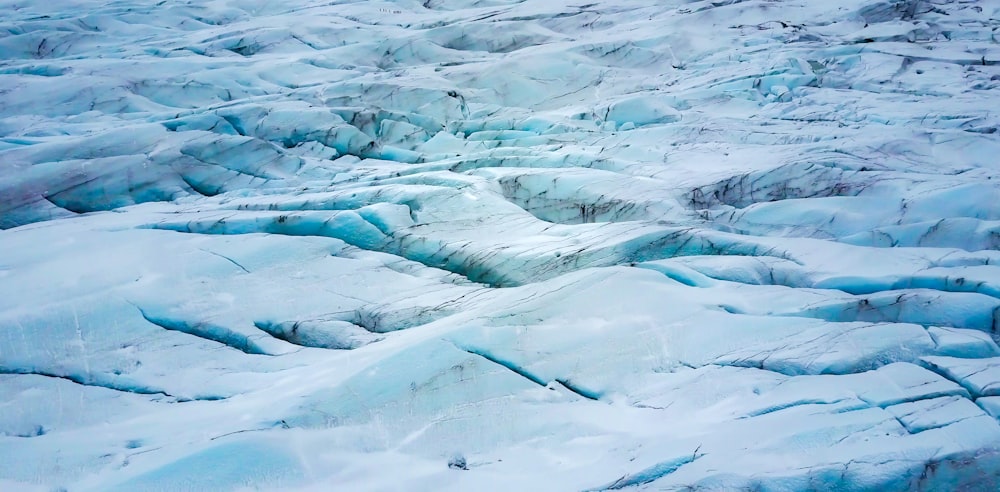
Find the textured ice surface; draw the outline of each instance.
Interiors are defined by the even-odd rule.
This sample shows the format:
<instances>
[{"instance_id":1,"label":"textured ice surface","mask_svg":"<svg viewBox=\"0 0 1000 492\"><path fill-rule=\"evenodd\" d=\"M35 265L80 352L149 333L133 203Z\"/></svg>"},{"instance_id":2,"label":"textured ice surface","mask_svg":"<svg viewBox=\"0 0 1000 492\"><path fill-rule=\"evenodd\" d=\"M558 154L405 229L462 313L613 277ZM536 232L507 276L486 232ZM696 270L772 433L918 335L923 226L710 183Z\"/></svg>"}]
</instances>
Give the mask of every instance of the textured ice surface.
<instances>
[{"instance_id":1,"label":"textured ice surface","mask_svg":"<svg viewBox=\"0 0 1000 492\"><path fill-rule=\"evenodd\" d=\"M475 0L287 2L0 1L0 490L618 490L996 490L1000 485L1000 112L1000 6L991 1L541 1Z\"/></svg>"}]
</instances>

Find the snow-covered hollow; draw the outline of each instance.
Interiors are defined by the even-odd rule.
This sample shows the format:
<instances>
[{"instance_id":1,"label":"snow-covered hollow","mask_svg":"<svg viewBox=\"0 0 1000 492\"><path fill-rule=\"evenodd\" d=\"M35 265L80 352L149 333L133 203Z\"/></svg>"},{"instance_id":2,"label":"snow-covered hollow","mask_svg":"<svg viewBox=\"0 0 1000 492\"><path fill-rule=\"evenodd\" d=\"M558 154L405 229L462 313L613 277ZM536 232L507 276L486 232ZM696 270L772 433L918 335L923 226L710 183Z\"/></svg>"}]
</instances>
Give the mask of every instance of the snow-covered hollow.
<instances>
[{"instance_id":1,"label":"snow-covered hollow","mask_svg":"<svg viewBox=\"0 0 1000 492\"><path fill-rule=\"evenodd\" d=\"M562 0L238 1L0 1L0 491L260 490L997 490L1000 486L1000 5L992 1L904 0L566 1Z\"/></svg>"}]
</instances>

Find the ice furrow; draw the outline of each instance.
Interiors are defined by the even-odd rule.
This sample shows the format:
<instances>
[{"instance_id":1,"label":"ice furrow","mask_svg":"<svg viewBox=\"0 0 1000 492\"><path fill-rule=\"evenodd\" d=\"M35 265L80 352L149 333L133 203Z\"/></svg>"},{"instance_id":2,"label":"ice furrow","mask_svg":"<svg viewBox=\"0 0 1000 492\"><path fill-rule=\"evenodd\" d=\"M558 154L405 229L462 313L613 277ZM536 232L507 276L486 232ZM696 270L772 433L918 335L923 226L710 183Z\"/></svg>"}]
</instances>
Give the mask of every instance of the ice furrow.
<instances>
[{"instance_id":1,"label":"ice furrow","mask_svg":"<svg viewBox=\"0 0 1000 492\"><path fill-rule=\"evenodd\" d=\"M250 355L276 355L261 347L248 336L214 324L206 321L196 322L174 319L152 314L139 306L135 306L146 321L166 330L184 333L215 342Z\"/></svg>"},{"instance_id":2,"label":"ice furrow","mask_svg":"<svg viewBox=\"0 0 1000 492\"><path fill-rule=\"evenodd\" d=\"M555 378L550 382L546 382L538 376L511 362L498 358L493 355L479 349L469 348L465 348L455 344L456 348L473 355L481 357L495 364L499 365L516 374L544 388L553 389L551 384L556 383L561 387L583 399L594 401L599 401L601 396L591 391L585 390L571 383L568 379L562 378Z\"/></svg>"},{"instance_id":3,"label":"ice furrow","mask_svg":"<svg viewBox=\"0 0 1000 492\"><path fill-rule=\"evenodd\" d=\"M455 347L467 353L481 357L497 365L501 366L523 378L528 380L540 386L545 387L548 383L538 377L510 362L495 358L495 357L480 350L464 348L459 346L456 343Z\"/></svg>"},{"instance_id":4,"label":"ice furrow","mask_svg":"<svg viewBox=\"0 0 1000 492\"><path fill-rule=\"evenodd\" d=\"M611 490L618 490L633 487L638 487L658 480L674 472L683 466L693 462L699 458L698 449L695 449L691 456L686 456L672 460L664 461L634 473L625 475L615 481L603 486L588 490L596 491Z\"/></svg>"},{"instance_id":5,"label":"ice furrow","mask_svg":"<svg viewBox=\"0 0 1000 492\"><path fill-rule=\"evenodd\" d=\"M207 400L211 401L223 399L223 397L199 397L191 398L175 396L163 390L124 380L122 376L111 377L101 374L61 374L56 372L27 368L8 367L0 369L0 374L23 375L33 375L60 379L72 382L79 385L98 387L120 392L142 395L159 395L169 398L174 402L182 402L198 400Z\"/></svg>"}]
</instances>

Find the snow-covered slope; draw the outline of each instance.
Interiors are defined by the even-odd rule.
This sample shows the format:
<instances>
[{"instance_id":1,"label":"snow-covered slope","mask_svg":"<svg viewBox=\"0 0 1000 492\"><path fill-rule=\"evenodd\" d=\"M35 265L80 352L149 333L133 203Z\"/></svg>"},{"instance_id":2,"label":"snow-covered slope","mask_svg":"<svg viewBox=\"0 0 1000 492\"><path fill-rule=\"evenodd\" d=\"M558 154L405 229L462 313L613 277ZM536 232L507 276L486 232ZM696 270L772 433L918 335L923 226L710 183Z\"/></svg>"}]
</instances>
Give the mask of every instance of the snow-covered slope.
<instances>
[{"instance_id":1,"label":"snow-covered slope","mask_svg":"<svg viewBox=\"0 0 1000 492\"><path fill-rule=\"evenodd\" d=\"M607 490L996 490L1000 483L1000 97L1000 2L899 0L548 1L454 0L371 2L0 0L0 431L0 490Z\"/></svg>"}]
</instances>

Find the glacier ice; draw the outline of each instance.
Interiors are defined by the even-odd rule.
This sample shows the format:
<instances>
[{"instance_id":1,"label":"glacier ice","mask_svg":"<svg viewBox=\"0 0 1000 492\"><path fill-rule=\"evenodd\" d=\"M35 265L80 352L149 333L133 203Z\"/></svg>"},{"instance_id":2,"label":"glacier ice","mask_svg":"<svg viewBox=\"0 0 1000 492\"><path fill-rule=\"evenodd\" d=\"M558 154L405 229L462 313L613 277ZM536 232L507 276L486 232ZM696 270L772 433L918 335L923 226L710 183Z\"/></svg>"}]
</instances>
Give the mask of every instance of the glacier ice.
<instances>
[{"instance_id":1,"label":"glacier ice","mask_svg":"<svg viewBox=\"0 0 1000 492\"><path fill-rule=\"evenodd\" d=\"M994 490L1000 486L1000 123L1000 8L991 2L847 0L841 2L476 0L121 2L0 0L0 350L0 490L616 490Z\"/></svg>"}]
</instances>

